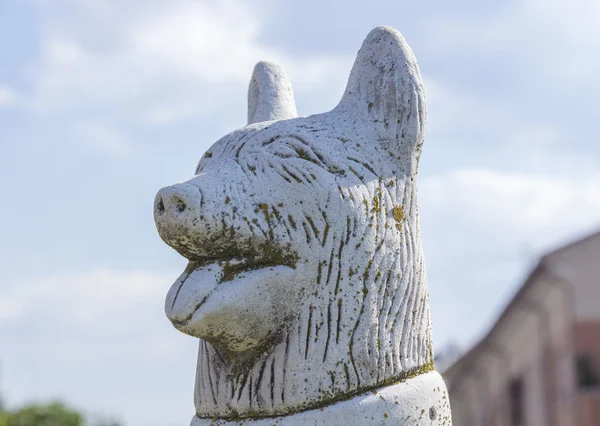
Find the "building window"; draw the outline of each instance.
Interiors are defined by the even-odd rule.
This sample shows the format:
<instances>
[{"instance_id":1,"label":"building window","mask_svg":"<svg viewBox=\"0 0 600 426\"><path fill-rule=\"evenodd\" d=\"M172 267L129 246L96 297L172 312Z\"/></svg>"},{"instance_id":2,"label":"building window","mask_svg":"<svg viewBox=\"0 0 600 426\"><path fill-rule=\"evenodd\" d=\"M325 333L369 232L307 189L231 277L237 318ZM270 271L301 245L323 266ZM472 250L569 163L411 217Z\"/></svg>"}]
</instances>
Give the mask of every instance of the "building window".
<instances>
[{"instance_id":1,"label":"building window","mask_svg":"<svg viewBox=\"0 0 600 426\"><path fill-rule=\"evenodd\" d=\"M522 378L521 378L511 380L508 387L510 406L510 416L511 426L525 426L525 415L524 410L525 406L524 401L524 387Z\"/></svg>"},{"instance_id":2,"label":"building window","mask_svg":"<svg viewBox=\"0 0 600 426\"><path fill-rule=\"evenodd\" d=\"M588 388L595 387L600 385L600 381L597 373L595 370L590 358L584 355L578 355L576 359L576 371L579 388Z\"/></svg>"}]
</instances>

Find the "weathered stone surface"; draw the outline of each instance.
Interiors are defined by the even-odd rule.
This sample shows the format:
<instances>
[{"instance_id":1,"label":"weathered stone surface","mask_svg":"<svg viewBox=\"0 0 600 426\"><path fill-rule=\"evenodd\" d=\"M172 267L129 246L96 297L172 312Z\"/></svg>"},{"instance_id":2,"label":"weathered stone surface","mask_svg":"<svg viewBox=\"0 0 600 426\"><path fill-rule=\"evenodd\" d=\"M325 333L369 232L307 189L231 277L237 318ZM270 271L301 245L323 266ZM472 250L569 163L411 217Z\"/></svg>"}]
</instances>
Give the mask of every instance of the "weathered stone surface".
<instances>
[{"instance_id":1,"label":"weathered stone surface","mask_svg":"<svg viewBox=\"0 0 600 426\"><path fill-rule=\"evenodd\" d=\"M218 140L201 159L193 179L160 190L155 200L155 221L162 239L191 262L169 291L165 306L168 319L182 332L200 338L193 425L224 424L362 424L451 424L444 383L434 370L428 298L418 222L416 178L426 118L425 94L416 61L404 38L393 28L381 27L371 31L359 52L346 89L338 106L328 113L297 118L290 84L279 66L260 62L255 69L249 89L249 125ZM436 416L428 417L432 406Z\"/></svg>"},{"instance_id":2,"label":"weathered stone surface","mask_svg":"<svg viewBox=\"0 0 600 426\"><path fill-rule=\"evenodd\" d=\"M328 426L401 425L418 425L422 426L445 425L451 425L449 401L443 382L437 372L430 372L418 376L405 382L393 385L318 409L310 410L282 417L255 419L245 420L242 424L250 426L301 426L324 425ZM240 424L240 420L221 420L195 417L191 422L191 426L236 426Z\"/></svg>"}]
</instances>

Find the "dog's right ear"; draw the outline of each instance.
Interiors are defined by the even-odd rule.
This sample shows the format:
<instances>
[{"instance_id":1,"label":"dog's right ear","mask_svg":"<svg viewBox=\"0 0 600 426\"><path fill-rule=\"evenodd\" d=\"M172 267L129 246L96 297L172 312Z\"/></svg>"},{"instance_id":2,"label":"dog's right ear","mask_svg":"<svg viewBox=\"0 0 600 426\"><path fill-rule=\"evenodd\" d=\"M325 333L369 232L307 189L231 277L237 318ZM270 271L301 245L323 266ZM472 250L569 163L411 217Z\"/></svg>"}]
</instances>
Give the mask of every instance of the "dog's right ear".
<instances>
[{"instance_id":1,"label":"dog's right ear","mask_svg":"<svg viewBox=\"0 0 600 426\"><path fill-rule=\"evenodd\" d=\"M358 54L350 75L346 90L339 104L332 112L346 116L354 122L359 122L361 128L367 136L382 143L391 151L400 157L411 157L423 141L426 118L426 104L424 88L418 66L413 53L403 36L396 30L390 27L378 27L371 31L365 40Z\"/></svg>"},{"instance_id":2,"label":"dog's right ear","mask_svg":"<svg viewBox=\"0 0 600 426\"><path fill-rule=\"evenodd\" d=\"M250 83L248 93L248 124L265 121L295 118L297 114L291 82L289 80L281 67L273 63L263 61L256 64Z\"/></svg>"}]
</instances>

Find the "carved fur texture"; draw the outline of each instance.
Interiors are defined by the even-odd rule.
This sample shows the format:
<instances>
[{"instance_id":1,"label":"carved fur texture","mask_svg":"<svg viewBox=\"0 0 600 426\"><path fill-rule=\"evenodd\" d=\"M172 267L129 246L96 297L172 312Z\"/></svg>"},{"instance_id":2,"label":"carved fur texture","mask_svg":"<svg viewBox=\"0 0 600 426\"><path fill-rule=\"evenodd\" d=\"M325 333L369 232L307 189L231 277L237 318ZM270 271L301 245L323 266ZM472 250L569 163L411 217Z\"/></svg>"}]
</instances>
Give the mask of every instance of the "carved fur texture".
<instances>
[{"instance_id":1,"label":"carved fur texture","mask_svg":"<svg viewBox=\"0 0 600 426\"><path fill-rule=\"evenodd\" d=\"M155 217L158 230L164 241L190 260L189 266L171 288L165 306L168 317L178 329L200 339L195 400L197 417L235 418L282 415L318 407L431 370L433 357L428 297L420 238L417 202L417 172L426 118L425 94L415 57L400 33L386 26L372 30L359 52L342 100L332 111L297 119L289 82L279 67L263 62L256 67L249 93L249 120L251 124L220 139L204 154L192 179L161 189L155 200Z\"/></svg>"}]
</instances>

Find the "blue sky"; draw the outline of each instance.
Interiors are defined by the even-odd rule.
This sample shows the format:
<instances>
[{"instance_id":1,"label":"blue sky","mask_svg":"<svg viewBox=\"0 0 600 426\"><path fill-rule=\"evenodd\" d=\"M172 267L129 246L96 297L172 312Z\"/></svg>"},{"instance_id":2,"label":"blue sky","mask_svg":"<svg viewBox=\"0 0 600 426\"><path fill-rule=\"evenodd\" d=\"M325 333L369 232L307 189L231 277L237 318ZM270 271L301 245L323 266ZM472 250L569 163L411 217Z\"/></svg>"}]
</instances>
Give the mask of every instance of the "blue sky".
<instances>
[{"instance_id":1,"label":"blue sky","mask_svg":"<svg viewBox=\"0 0 600 426\"><path fill-rule=\"evenodd\" d=\"M131 426L165 426L187 424L191 418L196 342L172 328L163 314L163 297L187 262L159 240L152 218L152 201L158 188L190 177L201 154L222 135L245 124L247 85L254 63L265 58L282 64L292 79L301 116L326 111L339 101L356 53L368 31L379 24L393 25L405 35L418 59L428 92L429 119L420 177L421 223L431 297L436 348L454 340L465 348L484 331L513 292L518 288L539 254L600 227L600 145L597 136L600 119L600 3L595 0L428 1L224 1L0 0L0 148L2 237L0 241L0 391L10 404L59 396L90 413L113 413Z\"/></svg>"}]
</instances>

